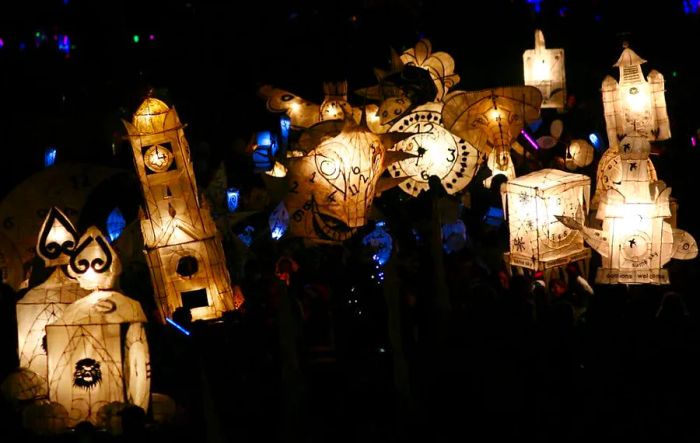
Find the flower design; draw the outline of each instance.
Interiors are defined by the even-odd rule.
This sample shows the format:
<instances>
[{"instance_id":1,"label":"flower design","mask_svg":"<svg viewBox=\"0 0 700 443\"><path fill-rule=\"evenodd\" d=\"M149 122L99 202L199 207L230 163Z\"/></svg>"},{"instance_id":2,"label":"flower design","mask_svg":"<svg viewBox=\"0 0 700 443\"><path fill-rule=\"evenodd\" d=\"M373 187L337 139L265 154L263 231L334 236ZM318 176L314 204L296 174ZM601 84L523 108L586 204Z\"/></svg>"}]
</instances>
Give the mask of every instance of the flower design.
<instances>
[{"instance_id":1,"label":"flower design","mask_svg":"<svg viewBox=\"0 0 700 443\"><path fill-rule=\"evenodd\" d=\"M460 81L460 77L454 71L455 66L454 59L448 53L439 51L432 54L432 47L430 41L426 39L421 39L414 48L409 49L402 54L400 58L405 65L411 65L423 68L428 70L437 88L437 94L435 100L440 101L445 95L450 88Z\"/></svg>"}]
</instances>

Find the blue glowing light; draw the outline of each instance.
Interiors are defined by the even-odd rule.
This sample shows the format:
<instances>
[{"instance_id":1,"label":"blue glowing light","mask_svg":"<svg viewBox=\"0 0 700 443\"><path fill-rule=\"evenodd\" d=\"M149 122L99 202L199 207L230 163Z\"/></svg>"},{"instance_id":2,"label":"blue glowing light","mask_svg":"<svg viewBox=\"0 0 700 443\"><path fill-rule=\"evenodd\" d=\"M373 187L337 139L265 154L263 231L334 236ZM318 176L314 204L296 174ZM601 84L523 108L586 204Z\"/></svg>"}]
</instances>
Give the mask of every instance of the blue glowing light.
<instances>
[{"instance_id":1,"label":"blue glowing light","mask_svg":"<svg viewBox=\"0 0 700 443\"><path fill-rule=\"evenodd\" d=\"M443 249L448 254L458 251L464 248L467 242L467 234L466 227L463 221L458 218L454 223L444 224L442 227Z\"/></svg>"},{"instance_id":2,"label":"blue glowing light","mask_svg":"<svg viewBox=\"0 0 700 443\"><path fill-rule=\"evenodd\" d=\"M70 39L68 35L63 34L59 34L58 37L58 49L59 51L65 53L63 54L69 55L71 48Z\"/></svg>"},{"instance_id":3,"label":"blue glowing light","mask_svg":"<svg viewBox=\"0 0 700 443\"><path fill-rule=\"evenodd\" d=\"M363 245L372 247L373 253L373 259L378 266L384 266L388 261L391 256L393 245L392 237L390 235L385 229L385 222L378 222L374 230L364 237L362 241Z\"/></svg>"},{"instance_id":4,"label":"blue glowing light","mask_svg":"<svg viewBox=\"0 0 700 443\"><path fill-rule=\"evenodd\" d=\"M238 209L240 196L240 190L237 188L229 188L226 190L227 204L227 208L230 213L234 213Z\"/></svg>"},{"instance_id":5,"label":"blue glowing light","mask_svg":"<svg viewBox=\"0 0 700 443\"><path fill-rule=\"evenodd\" d=\"M246 226L246 227L242 233L238 236L241 241L248 247L252 244L253 238L254 228L251 226Z\"/></svg>"},{"instance_id":6,"label":"blue glowing light","mask_svg":"<svg viewBox=\"0 0 700 443\"><path fill-rule=\"evenodd\" d=\"M533 8L535 13L539 14L541 11L541 2L542 4L543 0L526 0L528 4L532 5Z\"/></svg>"},{"instance_id":7,"label":"blue glowing light","mask_svg":"<svg viewBox=\"0 0 700 443\"><path fill-rule=\"evenodd\" d=\"M496 207L490 207L483 219L485 223L491 226L498 227L502 224L504 215L502 208Z\"/></svg>"},{"instance_id":8,"label":"blue glowing light","mask_svg":"<svg viewBox=\"0 0 700 443\"><path fill-rule=\"evenodd\" d=\"M177 329L183 333L188 336L190 336L191 333L180 325L170 318L167 318L166 316L166 321Z\"/></svg>"},{"instance_id":9,"label":"blue glowing light","mask_svg":"<svg viewBox=\"0 0 700 443\"><path fill-rule=\"evenodd\" d=\"M602 144L601 141L600 137L595 133L591 133L588 138L596 150L600 150Z\"/></svg>"},{"instance_id":10,"label":"blue glowing light","mask_svg":"<svg viewBox=\"0 0 700 443\"><path fill-rule=\"evenodd\" d=\"M0 40L0 49L4 47L4 41L1 37Z\"/></svg>"},{"instance_id":11,"label":"blue glowing light","mask_svg":"<svg viewBox=\"0 0 700 443\"><path fill-rule=\"evenodd\" d=\"M252 155L254 166L254 172L262 172L271 170L275 163L274 157L277 153L278 146L275 135L268 131L257 132L256 139L257 143Z\"/></svg>"},{"instance_id":12,"label":"blue glowing light","mask_svg":"<svg viewBox=\"0 0 700 443\"><path fill-rule=\"evenodd\" d=\"M272 239L274 240L278 240L284 235L288 228L289 222L289 214L284 204L284 202L280 202L279 204L271 214L268 220Z\"/></svg>"},{"instance_id":13,"label":"blue glowing light","mask_svg":"<svg viewBox=\"0 0 700 443\"><path fill-rule=\"evenodd\" d=\"M50 147L45 150L44 157L44 167L48 167L52 166L55 162L57 153L57 149L54 147Z\"/></svg>"},{"instance_id":14,"label":"blue glowing light","mask_svg":"<svg viewBox=\"0 0 700 443\"><path fill-rule=\"evenodd\" d=\"M123 231L126 226L126 222L119 208L115 207L110 213L107 218L106 225L108 235L110 242L114 242L121 235Z\"/></svg>"},{"instance_id":15,"label":"blue glowing light","mask_svg":"<svg viewBox=\"0 0 700 443\"><path fill-rule=\"evenodd\" d=\"M288 144L289 135L291 127L291 121L288 115L282 115L280 118L280 144L283 151L286 151Z\"/></svg>"}]
</instances>

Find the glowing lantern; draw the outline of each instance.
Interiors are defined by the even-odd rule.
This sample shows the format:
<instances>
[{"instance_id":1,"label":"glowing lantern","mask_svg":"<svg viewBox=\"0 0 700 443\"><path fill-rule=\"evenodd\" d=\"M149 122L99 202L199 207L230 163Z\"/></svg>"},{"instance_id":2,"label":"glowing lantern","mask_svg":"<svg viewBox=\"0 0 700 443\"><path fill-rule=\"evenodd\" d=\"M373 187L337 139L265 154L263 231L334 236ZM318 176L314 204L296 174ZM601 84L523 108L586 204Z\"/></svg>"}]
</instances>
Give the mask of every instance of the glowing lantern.
<instances>
[{"instance_id":1,"label":"glowing lantern","mask_svg":"<svg viewBox=\"0 0 700 443\"><path fill-rule=\"evenodd\" d=\"M465 140L461 139L450 132L442 125L442 103L433 102L417 107L408 113L404 114L391 126L390 130L410 134L410 137L396 144L393 149L414 156L395 163L390 168L391 177L408 177L398 185L405 192L413 196L429 189L428 181L430 176L438 176L448 194L453 194L465 188L470 182L477 170L480 159L477 149Z\"/></svg>"},{"instance_id":2,"label":"glowing lantern","mask_svg":"<svg viewBox=\"0 0 700 443\"><path fill-rule=\"evenodd\" d=\"M442 226L443 250L448 254L454 253L464 248L467 243L467 232L465 224L461 219L457 219L454 223L447 223Z\"/></svg>"},{"instance_id":3,"label":"glowing lantern","mask_svg":"<svg viewBox=\"0 0 700 443\"><path fill-rule=\"evenodd\" d=\"M33 371L25 368L19 368L12 372L4 379L0 385L0 391L4 399L15 406L19 406L23 403L47 397L47 386L46 381Z\"/></svg>"},{"instance_id":4,"label":"glowing lantern","mask_svg":"<svg viewBox=\"0 0 700 443\"><path fill-rule=\"evenodd\" d=\"M69 264L69 272L76 276L83 289L96 289L92 293L67 307L60 318L46 327L49 376L49 399L63 405L69 413L69 427L81 421L88 420L96 425L100 408L114 401L131 403L147 410L150 390L150 360L144 325L146 318L139 303L112 289L120 271L119 260L106 239L97 228L91 226L81 238Z\"/></svg>"},{"instance_id":5,"label":"glowing lantern","mask_svg":"<svg viewBox=\"0 0 700 443\"><path fill-rule=\"evenodd\" d=\"M505 87L472 92L454 91L445 97L445 105L442 112L443 125L453 133L465 140L482 152L493 156L492 172L511 175L512 165L510 150L525 125L539 118L542 95L537 88L529 86Z\"/></svg>"},{"instance_id":6,"label":"glowing lantern","mask_svg":"<svg viewBox=\"0 0 700 443\"><path fill-rule=\"evenodd\" d=\"M276 161L273 167L270 171L266 171L265 173L270 176L278 178L282 178L286 176L287 172L287 168L281 163Z\"/></svg>"},{"instance_id":7,"label":"glowing lantern","mask_svg":"<svg viewBox=\"0 0 700 443\"><path fill-rule=\"evenodd\" d=\"M376 225L375 229L364 237L362 241L363 245L369 246L373 252L373 259L378 266L383 266L388 262L392 252L393 242L391 235L385 230L385 221L378 221Z\"/></svg>"},{"instance_id":8,"label":"glowing lantern","mask_svg":"<svg viewBox=\"0 0 700 443\"><path fill-rule=\"evenodd\" d=\"M238 209L240 198L240 190L237 188L227 188L226 191L226 196L227 208L229 213L234 213Z\"/></svg>"},{"instance_id":9,"label":"glowing lantern","mask_svg":"<svg viewBox=\"0 0 700 443\"><path fill-rule=\"evenodd\" d=\"M218 232L205 199L198 192L188 144L175 109L171 109L160 100L148 97L134 114L133 123L124 122L132 145L136 168L142 186L147 210L140 215L146 255L155 291L156 299L163 323L180 306L190 309L193 320L219 318L223 312L236 309L222 246Z\"/></svg>"},{"instance_id":10,"label":"glowing lantern","mask_svg":"<svg viewBox=\"0 0 700 443\"><path fill-rule=\"evenodd\" d=\"M280 202L273 212L270 215L269 220L269 224L271 236L274 240L279 240L284 234L286 232L289 225L289 214L285 206L284 207L284 202Z\"/></svg>"},{"instance_id":11,"label":"glowing lantern","mask_svg":"<svg viewBox=\"0 0 700 443\"><path fill-rule=\"evenodd\" d=\"M567 216L582 223L587 212L590 192L590 180L586 175L575 174L553 169L543 169L506 182L504 196L504 209L509 223L510 241L510 252L505 254L505 258L511 265L534 270L545 270L590 257L590 249L586 248L581 233L566 226L558 220L556 216Z\"/></svg>"},{"instance_id":12,"label":"glowing lantern","mask_svg":"<svg viewBox=\"0 0 700 443\"><path fill-rule=\"evenodd\" d=\"M549 49L545 47L545 40L542 31L538 29L535 32L535 48L524 51L523 55L524 75L525 85L533 86L539 89L543 97L542 108L557 108L562 112L566 102L566 87L564 49Z\"/></svg>"},{"instance_id":13,"label":"glowing lantern","mask_svg":"<svg viewBox=\"0 0 700 443\"><path fill-rule=\"evenodd\" d=\"M22 424L25 429L29 429L34 433L40 435L57 435L66 431L68 426L68 413L64 406L54 402L42 401L27 406L22 412Z\"/></svg>"},{"instance_id":14,"label":"glowing lantern","mask_svg":"<svg viewBox=\"0 0 700 443\"><path fill-rule=\"evenodd\" d=\"M455 65L453 57L445 52L437 52L433 53L430 41L426 39L421 39L414 48L407 50L400 56L400 60L407 66L416 66L427 70L435 84L437 93L434 100L441 101L450 88L460 81L460 77L454 71Z\"/></svg>"},{"instance_id":15,"label":"glowing lantern","mask_svg":"<svg viewBox=\"0 0 700 443\"><path fill-rule=\"evenodd\" d=\"M106 223L107 232L110 240L110 242L114 242L121 234L126 226L126 222L123 215L118 207L115 207L108 216Z\"/></svg>"},{"instance_id":16,"label":"glowing lantern","mask_svg":"<svg viewBox=\"0 0 700 443\"><path fill-rule=\"evenodd\" d=\"M274 158L277 152L278 147L276 137L268 131L257 132L256 142L257 141L254 147L252 156L254 165L254 172L263 172L272 169L275 163Z\"/></svg>"},{"instance_id":17,"label":"glowing lantern","mask_svg":"<svg viewBox=\"0 0 700 443\"><path fill-rule=\"evenodd\" d=\"M46 383L47 379L47 361L45 337L45 326L61 316L66 307L87 293L59 267L54 270L46 281L28 291L16 304L18 335L18 346L20 367L27 368L34 372ZM47 267L66 265L77 241L74 228L67 217L55 206L50 211L42 227L37 244L37 252L44 260Z\"/></svg>"},{"instance_id":18,"label":"glowing lantern","mask_svg":"<svg viewBox=\"0 0 700 443\"><path fill-rule=\"evenodd\" d=\"M615 65L620 70L619 83L612 76L606 76L602 84L602 94L608 137L611 146L615 145L626 135L638 135L646 137L649 141L660 140L665 140L671 137L664 93L664 77L658 72L653 69L645 80L641 65L647 61L641 58L625 44L623 52Z\"/></svg>"},{"instance_id":19,"label":"glowing lantern","mask_svg":"<svg viewBox=\"0 0 700 443\"><path fill-rule=\"evenodd\" d=\"M287 175L290 185L290 189L284 201L291 217L290 230L293 235L315 240L341 241L350 237L357 228L366 224L368 210L372 204L381 174L389 162L405 157L398 155L388 155L386 150L407 135L394 133L374 134L364 124L359 126L350 119L346 119L343 129L336 137L328 138L306 154L296 157L289 158L289 171Z\"/></svg>"},{"instance_id":20,"label":"glowing lantern","mask_svg":"<svg viewBox=\"0 0 700 443\"><path fill-rule=\"evenodd\" d=\"M697 244L690 234L680 229L674 229L665 219L672 217L669 199L671 191L662 181L653 181L645 164L650 151L649 142L645 136L626 136L620 143L620 174L618 187L608 189L602 197L595 217L603 221L601 230L584 227L580 221L563 217L562 221L570 227L581 231L587 241L602 257L602 262L596 276L596 283L611 284L621 283L630 284L669 284L668 271L661 268L672 258L687 260L696 257L698 252Z\"/></svg>"},{"instance_id":21,"label":"glowing lantern","mask_svg":"<svg viewBox=\"0 0 700 443\"><path fill-rule=\"evenodd\" d=\"M45 150L44 157L44 166L47 167L53 166L55 162L57 153L57 149L54 147L50 147Z\"/></svg>"},{"instance_id":22,"label":"glowing lantern","mask_svg":"<svg viewBox=\"0 0 700 443\"><path fill-rule=\"evenodd\" d=\"M593 146L584 140L580 139L575 139L570 142L569 146L567 146L565 162L567 169L572 170L587 166L593 162L595 152Z\"/></svg>"}]
</instances>

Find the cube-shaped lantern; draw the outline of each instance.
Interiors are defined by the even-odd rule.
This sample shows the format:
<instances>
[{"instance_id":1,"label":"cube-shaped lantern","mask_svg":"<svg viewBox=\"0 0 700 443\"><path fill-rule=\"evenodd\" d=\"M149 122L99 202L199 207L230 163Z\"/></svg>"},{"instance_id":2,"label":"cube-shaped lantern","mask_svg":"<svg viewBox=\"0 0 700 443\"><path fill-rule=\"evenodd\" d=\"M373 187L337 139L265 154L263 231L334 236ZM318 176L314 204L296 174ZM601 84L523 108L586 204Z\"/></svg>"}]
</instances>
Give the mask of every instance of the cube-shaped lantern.
<instances>
[{"instance_id":1,"label":"cube-shaped lantern","mask_svg":"<svg viewBox=\"0 0 700 443\"><path fill-rule=\"evenodd\" d=\"M582 223L588 210L590 191L590 178L584 175L575 174L553 169L545 169L508 181L502 194L505 212L509 221L510 243L510 252L506 254L506 259L511 265L536 270L545 270L585 258L590 257L590 249L585 247L583 237L580 232L569 228L557 220L556 216L565 216L570 217Z\"/></svg>"},{"instance_id":2,"label":"cube-shaped lantern","mask_svg":"<svg viewBox=\"0 0 700 443\"><path fill-rule=\"evenodd\" d=\"M533 86L539 89L543 97L542 108L557 108L563 112L566 101L566 85L564 55L564 50L559 48L555 49L549 49L545 47L545 42L542 30L535 30L535 48L526 50L523 54L524 75L525 85Z\"/></svg>"}]
</instances>

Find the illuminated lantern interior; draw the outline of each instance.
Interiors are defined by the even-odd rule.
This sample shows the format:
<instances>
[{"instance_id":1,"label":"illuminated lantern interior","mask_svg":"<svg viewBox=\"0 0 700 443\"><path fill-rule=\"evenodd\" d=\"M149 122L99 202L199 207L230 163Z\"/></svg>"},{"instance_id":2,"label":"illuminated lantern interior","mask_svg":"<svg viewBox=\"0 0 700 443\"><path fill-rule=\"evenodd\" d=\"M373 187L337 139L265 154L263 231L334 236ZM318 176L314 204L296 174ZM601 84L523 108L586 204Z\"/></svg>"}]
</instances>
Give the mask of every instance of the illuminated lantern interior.
<instances>
[{"instance_id":1,"label":"illuminated lantern interior","mask_svg":"<svg viewBox=\"0 0 700 443\"><path fill-rule=\"evenodd\" d=\"M505 255L511 265L536 270L543 270L585 258L590 257L590 250L584 246L583 236L579 231L569 228L559 221L555 216L567 216L582 223L588 211L590 191L590 180L586 175L575 174L553 169L544 169L507 181L503 196L504 208L508 221L510 237L510 252Z\"/></svg>"},{"instance_id":2,"label":"illuminated lantern interior","mask_svg":"<svg viewBox=\"0 0 700 443\"><path fill-rule=\"evenodd\" d=\"M526 50L523 54L524 75L525 85L533 86L539 89L543 97L542 108L557 108L563 111L566 103L566 84L564 54L564 49L549 49L545 47L545 40L542 31L538 29L535 32L535 48Z\"/></svg>"},{"instance_id":3,"label":"illuminated lantern interior","mask_svg":"<svg viewBox=\"0 0 700 443\"><path fill-rule=\"evenodd\" d=\"M140 217L146 255L162 323L180 306L190 310L193 320L218 318L223 312L236 309L221 241L206 200L198 191L189 148L182 125L174 108L169 108L162 102L153 98L147 98L134 115L132 123L124 122L128 132L133 151L137 173L143 190L145 205ZM151 153L156 150L162 159L157 162L152 161ZM183 266L182 263L197 263L197 266Z\"/></svg>"},{"instance_id":4,"label":"illuminated lantern interior","mask_svg":"<svg viewBox=\"0 0 700 443\"><path fill-rule=\"evenodd\" d=\"M663 75L654 70L650 71L648 76L645 80L641 65L647 62L640 57L631 49L625 45L623 52L614 66L619 68L619 82L609 75L603 80L602 89L603 102L608 136L610 146L614 146L626 135L638 135L646 137L649 141L658 140L665 140L671 137L664 92L665 84Z\"/></svg>"}]
</instances>

